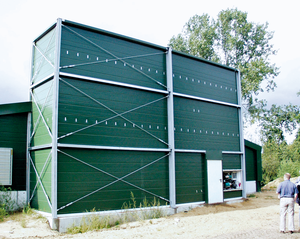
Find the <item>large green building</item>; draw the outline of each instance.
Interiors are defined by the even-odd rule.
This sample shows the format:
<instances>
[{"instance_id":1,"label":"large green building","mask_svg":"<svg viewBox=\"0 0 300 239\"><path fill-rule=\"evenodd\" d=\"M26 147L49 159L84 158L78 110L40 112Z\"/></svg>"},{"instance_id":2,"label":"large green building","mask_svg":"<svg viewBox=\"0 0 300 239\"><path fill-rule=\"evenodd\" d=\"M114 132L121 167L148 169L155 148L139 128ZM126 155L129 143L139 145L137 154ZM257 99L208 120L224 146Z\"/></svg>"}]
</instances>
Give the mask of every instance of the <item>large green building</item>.
<instances>
[{"instance_id":1,"label":"large green building","mask_svg":"<svg viewBox=\"0 0 300 239\"><path fill-rule=\"evenodd\" d=\"M30 88L32 108L28 122L28 174L27 193L32 207L49 214L51 227L57 228L57 222L66 214L78 214L95 209L99 211L117 210L121 208L124 202L129 201L131 191L139 203L145 198L151 200L155 197L175 211L181 205L191 204L218 203L234 199L246 197L246 173L245 148L242 130L241 107L241 94L239 74L237 70L163 47L69 21L58 19L56 23L49 28L33 42L32 65ZM253 159L249 164L255 171L261 164L255 153L248 153ZM250 175L255 185L260 181L261 174Z\"/></svg>"}]
</instances>

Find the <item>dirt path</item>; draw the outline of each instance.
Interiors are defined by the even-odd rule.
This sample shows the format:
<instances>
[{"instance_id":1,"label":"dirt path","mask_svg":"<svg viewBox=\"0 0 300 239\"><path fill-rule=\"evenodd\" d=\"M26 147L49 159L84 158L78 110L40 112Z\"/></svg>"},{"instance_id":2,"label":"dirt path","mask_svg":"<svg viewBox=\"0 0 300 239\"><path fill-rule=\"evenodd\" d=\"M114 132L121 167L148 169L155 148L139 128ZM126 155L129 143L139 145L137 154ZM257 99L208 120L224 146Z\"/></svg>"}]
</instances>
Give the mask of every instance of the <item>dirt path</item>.
<instances>
[{"instance_id":1,"label":"dirt path","mask_svg":"<svg viewBox=\"0 0 300 239\"><path fill-rule=\"evenodd\" d=\"M240 203L225 204L200 207L186 213L177 214L169 217L157 219L130 223L122 225L117 228L106 230L88 232L83 234L78 234L72 235L59 233L50 229L44 219L35 219L28 217L26 220L26 226L22 228L22 221L9 219L4 222L0 222L0 238L113 238L122 238L126 239L139 238L147 239L174 238L223 238L221 239L233 238L300 238L300 233L288 234L283 234L279 233L279 201L274 190L270 191L265 191L255 194L256 197L252 197ZM295 229L298 230L299 216L299 207L295 204Z\"/></svg>"}]
</instances>

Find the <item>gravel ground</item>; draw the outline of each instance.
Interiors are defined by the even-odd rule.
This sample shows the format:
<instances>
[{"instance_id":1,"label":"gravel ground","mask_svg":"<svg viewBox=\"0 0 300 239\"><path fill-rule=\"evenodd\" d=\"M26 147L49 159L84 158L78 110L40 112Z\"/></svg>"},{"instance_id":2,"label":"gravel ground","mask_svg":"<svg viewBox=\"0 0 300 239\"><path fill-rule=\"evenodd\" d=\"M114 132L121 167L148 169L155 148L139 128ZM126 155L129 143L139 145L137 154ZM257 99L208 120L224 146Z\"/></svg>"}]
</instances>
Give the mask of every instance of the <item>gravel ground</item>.
<instances>
[{"instance_id":1,"label":"gravel ground","mask_svg":"<svg viewBox=\"0 0 300 239\"><path fill-rule=\"evenodd\" d=\"M196 238L220 238L224 239L235 238L300 238L300 233L298 232L299 216L299 207L295 203L295 220L296 232L292 234L287 233L285 234L279 233L279 201L273 188L255 194L255 197L250 197L242 202L228 204L210 205L196 208L186 213L180 213L169 217L143 221L128 223L115 228L89 232L81 234L63 234L50 229L46 220L35 216L27 216L22 219L7 218L4 222L0 222L0 238L113 238L122 238L126 239L141 238L146 239L187 238L191 239Z\"/></svg>"}]
</instances>

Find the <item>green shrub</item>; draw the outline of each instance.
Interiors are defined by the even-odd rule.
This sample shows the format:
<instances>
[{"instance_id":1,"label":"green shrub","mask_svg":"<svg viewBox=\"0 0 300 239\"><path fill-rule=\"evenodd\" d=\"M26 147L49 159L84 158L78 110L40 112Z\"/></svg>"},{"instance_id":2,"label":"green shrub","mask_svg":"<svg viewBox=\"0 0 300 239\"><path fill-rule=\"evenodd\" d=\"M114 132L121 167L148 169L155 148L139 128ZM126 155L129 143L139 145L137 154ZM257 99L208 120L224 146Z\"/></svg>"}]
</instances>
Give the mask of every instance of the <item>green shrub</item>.
<instances>
[{"instance_id":1,"label":"green shrub","mask_svg":"<svg viewBox=\"0 0 300 239\"><path fill-rule=\"evenodd\" d=\"M3 221L4 219L8 214L4 207L1 205L0 206L0 221Z\"/></svg>"},{"instance_id":2,"label":"green shrub","mask_svg":"<svg viewBox=\"0 0 300 239\"><path fill-rule=\"evenodd\" d=\"M286 160L282 160L280 164L279 170L277 176L278 178L283 177L285 173L290 173L291 175L291 177L295 177L299 176L300 162L298 161L294 162L290 159Z\"/></svg>"},{"instance_id":3,"label":"green shrub","mask_svg":"<svg viewBox=\"0 0 300 239\"><path fill-rule=\"evenodd\" d=\"M2 205L1 208L4 208L7 212L12 211L16 208L17 208L16 202L11 198L11 188L5 188L3 185L0 189L0 205Z\"/></svg>"}]
</instances>

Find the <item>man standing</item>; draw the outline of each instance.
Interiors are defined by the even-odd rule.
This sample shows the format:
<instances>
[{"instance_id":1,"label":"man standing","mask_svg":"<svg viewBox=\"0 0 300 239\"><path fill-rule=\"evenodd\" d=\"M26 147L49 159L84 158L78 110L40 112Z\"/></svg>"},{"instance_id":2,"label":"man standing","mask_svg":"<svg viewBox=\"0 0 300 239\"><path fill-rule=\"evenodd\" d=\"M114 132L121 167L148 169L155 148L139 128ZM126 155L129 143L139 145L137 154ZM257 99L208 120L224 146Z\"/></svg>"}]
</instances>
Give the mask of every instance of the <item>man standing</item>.
<instances>
[{"instance_id":1,"label":"man standing","mask_svg":"<svg viewBox=\"0 0 300 239\"><path fill-rule=\"evenodd\" d=\"M285 232L286 224L286 216L287 212L289 214L288 221L288 228L290 233L293 233L295 229L294 226L294 204L297 198L298 192L296 185L290 181L291 174L287 173L284 176L284 181L278 185L276 192L276 193L280 195L280 232L284 233Z\"/></svg>"}]
</instances>

